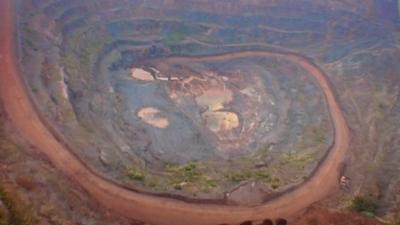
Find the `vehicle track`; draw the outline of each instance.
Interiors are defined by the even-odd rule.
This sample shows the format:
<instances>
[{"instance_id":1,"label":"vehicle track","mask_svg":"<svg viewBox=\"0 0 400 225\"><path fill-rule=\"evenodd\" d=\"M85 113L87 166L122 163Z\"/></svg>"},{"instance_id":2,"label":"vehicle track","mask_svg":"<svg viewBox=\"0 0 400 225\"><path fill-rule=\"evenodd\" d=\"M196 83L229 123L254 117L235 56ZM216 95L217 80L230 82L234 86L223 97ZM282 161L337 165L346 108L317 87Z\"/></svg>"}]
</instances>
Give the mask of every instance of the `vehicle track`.
<instances>
[{"instance_id":1,"label":"vehicle track","mask_svg":"<svg viewBox=\"0 0 400 225\"><path fill-rule=\"evenodd\" d=\"M261 205L253 207L190 203L170 198L160 197L138 193L124 188L92 171L73 154L56 137L46 126L39 116L31 102L19 73L15 53L13 6L12 0L0 0L0 88L1 100L4 105L8 117L17 129L20 135L31 143L40 154L44 154L54 166L82 187L96 200L105 207L120 215L158 225L201 225L238 224L246 220L259 221L269 218L285 218L291 216L315 202L322 199L338 189L339 169L349 146L349 130L345 118L329 82L324 72L306 58L297 54L284 52L248 51L229 53L211 56L189 57L175 57L165 60L224 60L244 57L261 56L271 56L285 59L298 64L306 70L318 83L325 96L335 131L334 142L324 160L310 178L298 187Z\"/></svg>"}]
</instances>

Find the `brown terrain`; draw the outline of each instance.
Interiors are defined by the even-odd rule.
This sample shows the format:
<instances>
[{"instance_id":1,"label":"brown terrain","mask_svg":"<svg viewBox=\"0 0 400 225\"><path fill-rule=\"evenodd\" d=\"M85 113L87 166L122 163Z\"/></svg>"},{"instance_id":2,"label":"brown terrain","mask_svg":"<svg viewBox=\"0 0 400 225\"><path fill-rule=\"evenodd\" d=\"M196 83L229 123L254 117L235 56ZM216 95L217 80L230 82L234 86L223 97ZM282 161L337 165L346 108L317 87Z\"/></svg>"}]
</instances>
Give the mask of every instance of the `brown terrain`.
<instances>
[{"instance_id":1,"label":"brown terrain","mask_svg":"<svg viewBox=\"0 0 400 225\"><path fill-rule=\"evenodd\" d=\"M381 224L372 218L369 218L353 212L345 212L331 211L324 208L315 206L310 208L300 217L298 219L295 223L297 225L325 225L329 224L336 225L372 225Z\"/></svg>"},{"instance_id":2,"label":"brown terrain","mask_svg":"<svg viewBox=\"0 0 400 225\"><path fill-rule=\"evenodd\" d=\"M0 24L0 67L2 68L0 76L0 89L1 99L8 116L23 138L29 141L40 153L45 155L53 164L57 168L83 188L102 205L120 215L145 221L151 224L166 224L185 225L189 224L193 225L238 224L244 221L262 221L266 219L286 218L290 220L301 210L335 192L338 188L338 182L340 175L340 168L349 145L349 129L330 83L324 73L315 65L303 56L283 52L249 51L218 55L193 58L174 58L174 60L222 60L255 56L272 56L289 60L300 65L317 81L325 96L335 130L334 143L324 160L310 178L301 185L261 205L253 207L190 203L173 199L141 194L124 188L100 176L89 168L73 154L49 131L39 116L31 102L19 74L15 52L13 10L12 0L3 0L0 4L0 10L2 17Z\"/></svg>"}]
</instances>

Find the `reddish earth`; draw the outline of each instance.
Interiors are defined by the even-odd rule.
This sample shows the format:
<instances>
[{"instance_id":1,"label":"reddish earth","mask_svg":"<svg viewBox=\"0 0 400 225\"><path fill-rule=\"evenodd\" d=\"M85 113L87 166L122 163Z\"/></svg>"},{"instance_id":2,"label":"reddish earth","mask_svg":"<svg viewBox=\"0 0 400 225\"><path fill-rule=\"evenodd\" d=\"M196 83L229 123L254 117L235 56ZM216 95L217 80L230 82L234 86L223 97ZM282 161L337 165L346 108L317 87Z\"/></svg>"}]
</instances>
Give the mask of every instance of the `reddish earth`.
<instances>
[{"instance_id":1,"label":"reddish earth","mask_svg":"<svg viewBox=\"0 0 400 225\"><path fill-rule=\"evenodd\" d=\"M13 0L1 0L0 5L0 14L2 18L0 22L0 65L1 69L0 80L0 91L2 102L11 121L18 130L21 136L30 141L38 150L42 154L46 155L53 165L85 189L89 194L101 204L118 214L131 218L142 220L152 224L197 225L238 224L244 221L262 221L267 218L290 218L301 210L313 203L327 196L338 189L339 168L347 151L349 144L349 130L341 109L332 90L331 85L322 71L304 57L290 53L275 52L248 51L205 57L211 60L230 59L241 57L270 56L287 59L300 65L318 82L325 96L335 130L335 137L334 142L327 156L310 179L294 189L261 205L254 207L234 206L210 204L196 204L173 199L141 194L124 188L104 178L89 168L68 150L46 127L33 106L18 73L17 63L15 55L14 42ZM189 59L181 58L181 60L194 60L194 58ZM196 57L200 60L204 57Z\"/></svg>"},{"instance_id":2,"label":"reddish earth","mask_svg":"<svg viewBox=\"0 0 400 225\"><path fill-rule=\"evenodd\" d=\"M317 207L312 207L304 213L298 220L294 225L328 225L326 224L333 225L382 225L378 221L372 218L369 218L356 213L348 212L329 211L329 210Z\"/></svg>"}]
</instances>

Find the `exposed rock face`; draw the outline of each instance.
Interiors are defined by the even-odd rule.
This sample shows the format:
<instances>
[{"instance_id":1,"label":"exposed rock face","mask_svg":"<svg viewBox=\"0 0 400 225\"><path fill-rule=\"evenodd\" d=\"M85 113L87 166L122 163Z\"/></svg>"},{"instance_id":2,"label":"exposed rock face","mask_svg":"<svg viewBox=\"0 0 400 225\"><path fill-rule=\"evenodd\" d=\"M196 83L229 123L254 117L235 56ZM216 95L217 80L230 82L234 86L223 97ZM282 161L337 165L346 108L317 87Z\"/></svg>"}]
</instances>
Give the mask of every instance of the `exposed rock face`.
<instances>
[{"instance_id":1,"label":"exposed rock face","mask_svg":"<svg viewBox=\"0 0 400 225\"><path fill-rule=\"evenodd\" d=\"M256 205L262 203L264 200L262 196L264 196L267 191L263 186L254 181L253 181L241 185L230 192L226 195L227 198L229 203L243 205L249 205L247 206Z\"/></svg>"}]
</instances>

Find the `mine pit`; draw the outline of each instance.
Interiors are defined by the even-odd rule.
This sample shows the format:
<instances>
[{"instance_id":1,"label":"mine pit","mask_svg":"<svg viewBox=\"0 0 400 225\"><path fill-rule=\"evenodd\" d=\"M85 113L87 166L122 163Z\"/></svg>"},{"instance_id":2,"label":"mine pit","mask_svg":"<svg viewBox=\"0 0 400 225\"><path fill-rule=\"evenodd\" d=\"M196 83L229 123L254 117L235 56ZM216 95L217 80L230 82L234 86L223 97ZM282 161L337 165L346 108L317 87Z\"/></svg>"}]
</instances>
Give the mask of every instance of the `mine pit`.
<instances>
[{"instance_id":1,"label":"mine pit","mask_svg":"<svg viewBox=\"0 0 400 225\"><path fill-rule=\"evenodd\" d=\"M147 193L178 196L190 199L212 199L216 201L225 200L240 205L259 205L270 195L287 189L302 182L304 177L309 176L333 141L333 130L324 94L312 77L309 70L291 56L265 51L250 51L243 46L203 45L188 37L173 33L180 30L190 31L191 35L202 31L205 25L197 22L183 23L165 18L136 18L131 21L132 12L123 15L117 20L111 11L100 17L93 17L89 12L87 23L77 24L80 32L74 33L74 16L68 17L69 9L64 15L69 21L65 23L55 17L54 24L62 30L62 54L55 50L60 47L49 43L37 46L49 46L47 50L23 49L30 55L36 55L38 59L45 59L48 55L57 56L42 63L35 59L23 65L28 86L36 92L37 103L49 119L75 147L74 154L115 182ZM63 4L70 4L63 0L54 9L50 7L46 11L56 11L45 16L63 15ZM45 89L38 81L43 79L45 75L49 82ZM220 33L217 25L212 35ZM231 198L225 198L225 193L231 193ZM244 184L256 184L253 188ZM89 26L95 20L96 26ZM72 3L80 5L79 0ZM61 71L62 79L58 76Z\"/></svg>"},{"instance_id":2,"label":"mine pit","mask_svg":"<svg viewBox=\"0 0 400 225\"><path fill-rule=\"evenodd\" d=\"M221 191L232 190L241 182L259 177L257 191L247 202L234 195L239 204L260 204L259 200L261 196L270 191L289 184L267 174L258 174L258 168L253 165L251 156L246 163L242 159L250 155L257 157L263 154L267 154L269 143L278 143L286 139L287 134L293 132L284 125L290 116L290 112L294 113L297 109L291 108L291 102L295 102L296 95L291 96L284 90L289 89L280 76L287 75L292 83L303 82L307 74L302 72L298 77L290 75L295 72L294 65L288 68L283 66L289 63L281 59L281 67L270 67L268 63L275 62L274 58L264 57L265 64L247 65L250 61L240 58L232 61L224 60L211 63L206 59L198 61L194 59L170 58L145 60L140 64L136 64L129 69L131 80L127 79L116 71L114 78L114 84L107 84L115 90L114 94L121 94L127 101L123 103L135 113L131 116L127 115L119 118L127 118L126 123L146 138L146 155L146 160L160 160L166 163L176 163L184 167L193 163L198 164L199 173L212 174L208 179L212 181L211 193L221 196ZM211 182L209 181L196 181L188 182L183 176L175 185L167 189L177 191L183 194L189 194L195 185L203 185L195 182ZM246 165L242 174L234 169L222 169L228 171L218 174L209 171L213 168L233 168L233 163L241 167ZM218 180L228 188L222 189L217 185L214 189L214 180ZM147 179L160 179L150 171ZM318 97L316 88L310 98ZM304 125L300 125L292 130L304 129ZM299 169L293 168L293 174L300 173ZM277 159L271 166L275 164L282 164ZM165 178L161 178L161 182L169 182ZM324 103L320 101L318 107L322 107ZM318 108L314 113L322 113ZM106 77L109 74L104 72L102 75ZM222 161L213 161L220 157ZM231 158L232 162L224 161ZM168 129L167 133L161 132Z\"/></svg>"},{"instance_id":3,"label":"mine pit","mask_svg":"<svg viewBox=\"0 0 400 225\"><path fill-rule=\"evenodd\" d=\"M399 75L400 18L397 12L398 1L360 0L213 1L209 0L166 1L145 0L0 0L0 99L0 146L2 170L6 173L0 180L0 210L0 224L15 224L21 207L21 222L40 224L123 224L129 222L160 225L223 225L278 225L315 223L326 224L343 222L373 224L378 216L395 225L398 211L398 173L394 170L399 164L398 138L399 116ZM336 212L343 198L352 202L352 212ZM358 206L364 199L372 205L368 210ZM375 165L372 169L368 164L375 155ZM50 200L45 193L55 193ZM74 192L72 200L66 190ZM361 171L372 171L364 177ZM360 190L355 198L353 190ZM92 201L100 207L92 207Z\"/></svg>"}]
</instances>

